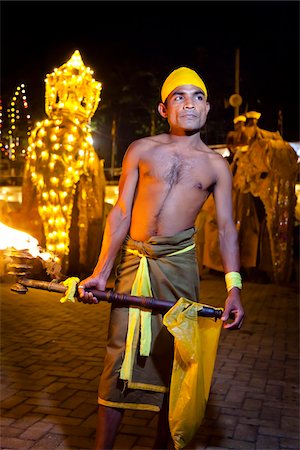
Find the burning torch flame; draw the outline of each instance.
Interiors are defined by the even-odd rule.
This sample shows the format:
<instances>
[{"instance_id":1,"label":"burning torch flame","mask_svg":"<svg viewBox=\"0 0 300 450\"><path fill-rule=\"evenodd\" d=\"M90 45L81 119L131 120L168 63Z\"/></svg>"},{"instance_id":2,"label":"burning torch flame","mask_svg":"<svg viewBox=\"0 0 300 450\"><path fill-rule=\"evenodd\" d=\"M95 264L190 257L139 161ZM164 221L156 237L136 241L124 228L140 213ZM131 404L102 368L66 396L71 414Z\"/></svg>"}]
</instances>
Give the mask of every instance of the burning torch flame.
<instances>
[{"instance_id":1,"label":"burning torch flame","mask_svg":"<svg viewBox=\"0 0 300 450\"><path fill-rule=\"evenodd\" d=\"M13 248L16 250L26 250L34 257L39 257L45 261L52 257L53 260L53 255L47 252L43 252L41 248L38 243L38 240L29 234L22 231L17 230L6 225L0 222L0 250L5 250L9 248Z\"/></svg>"}]
</instances>

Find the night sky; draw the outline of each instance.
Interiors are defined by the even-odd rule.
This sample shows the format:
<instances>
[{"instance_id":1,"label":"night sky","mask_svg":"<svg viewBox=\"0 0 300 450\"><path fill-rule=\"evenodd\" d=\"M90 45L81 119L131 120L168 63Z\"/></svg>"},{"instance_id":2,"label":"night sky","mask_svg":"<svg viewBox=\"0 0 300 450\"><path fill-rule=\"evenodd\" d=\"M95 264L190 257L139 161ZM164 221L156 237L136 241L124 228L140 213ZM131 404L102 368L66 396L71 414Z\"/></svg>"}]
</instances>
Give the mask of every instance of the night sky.
<instances>
[{"instance_id":1,"label":"night sky","mask_svg":"<svg viewBox=\"0 0 300 450\"><path fill-rule=\"evenodd\" d=\"M259 126L276 132L278 112L281 108L283 115L283 136L288 141L299 141L299 2L293 1L235 1L231 2L169 1L134 2L70 1L1 1L2 100L4 108L21 81L26 84L28 98L34 119L44 119L44 80L46 75L67 61L77 48L80 52L84 63L93 69L95 79L103 83L103 102L112 82L112 73L118 73L120 83L130 76L130 71L144 70L152 72L162 83L168 72L181 65L190 66L199 72L207 84L212 108L209 118L216 126L225 124L232 129L233 107L225 107L226 101L234 91L235 49L240 48L240 91L243 101L240 112L244 109L261 111L262 115ZM144 85L145 92L152 87Z\"/></svg>"}]
</instances>

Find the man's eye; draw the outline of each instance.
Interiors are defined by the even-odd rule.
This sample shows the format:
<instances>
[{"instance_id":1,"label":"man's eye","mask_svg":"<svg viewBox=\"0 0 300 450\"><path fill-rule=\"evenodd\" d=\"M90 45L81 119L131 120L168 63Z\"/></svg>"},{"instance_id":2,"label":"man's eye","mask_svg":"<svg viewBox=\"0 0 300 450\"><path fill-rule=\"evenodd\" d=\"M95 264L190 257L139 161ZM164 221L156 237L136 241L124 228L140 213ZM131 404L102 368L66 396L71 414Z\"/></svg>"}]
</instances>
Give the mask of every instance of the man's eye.
<instances>
[{"instance_id":1,"label":"man's eye","mask_svg":"<svg viewBox=\"0 0 300 450\"><path fill-rule=\"evenodd\" d=\"M204 98L205 97L201 94L197 96L197 99L202 101Z\"/></svg>"},{"instance_id":2,"label":"man's eye","mask_svg":"<svg viewBox=\"0 0 300 450\"><path fill-rule=\"evenodd\" d=\"M178 101L182 99L183 97L179 95L174 98L176 102L177 101Z\"/></svg>"}]
</instances>

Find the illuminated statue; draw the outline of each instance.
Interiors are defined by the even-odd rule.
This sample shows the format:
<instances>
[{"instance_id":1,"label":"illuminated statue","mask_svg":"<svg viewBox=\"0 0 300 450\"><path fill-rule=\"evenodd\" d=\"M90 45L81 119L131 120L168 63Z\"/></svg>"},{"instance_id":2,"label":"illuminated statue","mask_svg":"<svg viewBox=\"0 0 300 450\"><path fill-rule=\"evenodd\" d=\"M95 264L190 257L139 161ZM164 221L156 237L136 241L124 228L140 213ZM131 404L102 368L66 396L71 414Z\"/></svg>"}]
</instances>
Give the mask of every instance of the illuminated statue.
<instances>
[{"instance_id":1,"label":"illuminated statue","mask_svg":"<svg viewBox=\"0 0 300 450\"><path fill-rule=\"evenodd\" d=\"M259 270L254 275L260 273L267 275L267 279L277 283L289 280L292 272L293 234L296 201L295 188L297 173L297 155L293 148L283 140L279 133L261 129L256 125L261 114L253 111L248 114L248 130L246 124L242 133L248 137L248 142L246 146L244 141L234 141L234 156L231 168L233 175L233 211L239 235L239 241L241 265L244 269L255 268ZM218 245L218 240L215 210L213 199L209 198L205 205L207 216L205 227L205 240L203 258L203 264L207 267L221 271L222 267Z\"/></svg>"},{"instance_id":2,"label":"illuminated statue","mask_svg":"<svg viewBox=\"0 0 300 450\"><path fill-rule=\"evenodd\" d=\"M103 220L105 184L103 161L99 159L94 149L89 123L91 118L96 110L100 99L101 84L92 78L93 71L88 67L84 66L79 51L76 50L70 60L52 73L47 75L46 80L45 108L48 118L36 125L29 139L28 157L24 172L22 213L33 217L35 204L42 223L46 250L51 251L59 257L65 273L69 266L70 240L71 225L78 231L72 234L72 239L78 240L79 252L77 262L84 266L88 258L87 247L89 232L89 228L94 222ZM40 240L41 238L34 229L33 234ZM31 231L29 222L25 231Z\"/></svg>"}]
</instances>

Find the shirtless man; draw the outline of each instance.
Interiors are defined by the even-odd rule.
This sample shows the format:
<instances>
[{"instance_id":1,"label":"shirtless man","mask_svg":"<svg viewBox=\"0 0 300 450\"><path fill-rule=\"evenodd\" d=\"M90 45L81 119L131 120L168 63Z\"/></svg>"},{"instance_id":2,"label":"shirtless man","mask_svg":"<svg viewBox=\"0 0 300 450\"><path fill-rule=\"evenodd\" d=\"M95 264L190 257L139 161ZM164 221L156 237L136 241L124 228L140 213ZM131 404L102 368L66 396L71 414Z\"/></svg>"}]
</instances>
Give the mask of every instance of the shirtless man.
<instances>
[{"instance_id":1,"label":"shirtless man","mask_svg":"<svg viewBox=\"0 0 300 450\"><path fill-rule=\"evenodd\" d=\"M92 275L79 284L80 300L86 303L98 302L85 288L104 290L118 252L122 245L122 255L115 286L116 292L135 293L131 288L136 280L139 264L146 259L150 273L151 293L153 297L177 300L182 296L199 302L199 277L193 240L195 219L207 197L213 192L217 212L220 246L223 262L228 293L222 318L226 329L239 329L243 323L244 313L240 300L239 255L236 229L233 222L231 193L232 185L231 173L227 161L203 143L200 136L200 130L205 123L210 107L207 101L207 90L200 76L191 69L182 67L169 74L162 87L162 100L158 107L159 114L168 121L170 129L169 133L139 139L130 145L124 157L119 187L119 198L108 217L99 259ZM168 437L167 428L167 396L173 347L173 342L162 323L162 314L152 313L151 318L152 334L151 351L135 355L135 363L127 377L122 375L127 371L123 361L125 349L126 334L129 329L128 308L113 306L111 312L107 353L99 386L99 407L96 442L96 449L111 449L125 408L161 411L159 422L160 431L154 448L166 448ZM228 323L229 314L234 314L234 321Z\"/></svg>"}]
</instances>

